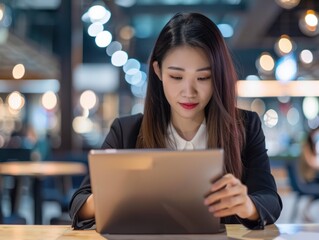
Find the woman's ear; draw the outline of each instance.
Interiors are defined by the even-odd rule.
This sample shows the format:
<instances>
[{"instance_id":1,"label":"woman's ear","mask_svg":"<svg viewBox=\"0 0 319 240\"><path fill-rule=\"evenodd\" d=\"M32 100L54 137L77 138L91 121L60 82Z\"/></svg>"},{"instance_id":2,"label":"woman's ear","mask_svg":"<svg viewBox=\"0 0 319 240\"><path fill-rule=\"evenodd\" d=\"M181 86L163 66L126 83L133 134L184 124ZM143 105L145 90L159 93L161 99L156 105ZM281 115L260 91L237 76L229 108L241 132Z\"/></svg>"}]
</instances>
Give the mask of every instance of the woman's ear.
<instances>
[{"instance_id":1,"label":"woman's ear","mask_svg":"<svg viewBox=\"0 0 319 240\"><path fill-rule=\"evenodd\" d=\"M157 61L154 61L153 63L153 67L154 71L159 79L162 80L161 77L161 71L159 65Z\"/></svg>"}]
</instances>

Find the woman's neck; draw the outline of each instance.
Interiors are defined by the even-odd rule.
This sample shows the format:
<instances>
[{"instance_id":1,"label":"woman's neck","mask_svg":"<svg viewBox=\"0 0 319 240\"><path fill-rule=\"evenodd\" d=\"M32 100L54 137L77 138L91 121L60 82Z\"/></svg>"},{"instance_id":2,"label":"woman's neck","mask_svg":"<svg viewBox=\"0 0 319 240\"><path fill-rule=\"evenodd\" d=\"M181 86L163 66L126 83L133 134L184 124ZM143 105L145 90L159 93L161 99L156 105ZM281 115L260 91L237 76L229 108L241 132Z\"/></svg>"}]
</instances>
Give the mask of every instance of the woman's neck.
<instances>
[{"instance_id":1,"label":"woman's neck","mask_svg":"<svg viewBox=\"0 0 319 240\"><path fill-rule=\"evenodd\" d=\"M177 132L180 136L181 137L187 141L189 141L193 139L197 132L199 128L203 121L204 120L198 121L180 120L176 121L172 120L172 124Z\"/></svg>"}]
</instances>

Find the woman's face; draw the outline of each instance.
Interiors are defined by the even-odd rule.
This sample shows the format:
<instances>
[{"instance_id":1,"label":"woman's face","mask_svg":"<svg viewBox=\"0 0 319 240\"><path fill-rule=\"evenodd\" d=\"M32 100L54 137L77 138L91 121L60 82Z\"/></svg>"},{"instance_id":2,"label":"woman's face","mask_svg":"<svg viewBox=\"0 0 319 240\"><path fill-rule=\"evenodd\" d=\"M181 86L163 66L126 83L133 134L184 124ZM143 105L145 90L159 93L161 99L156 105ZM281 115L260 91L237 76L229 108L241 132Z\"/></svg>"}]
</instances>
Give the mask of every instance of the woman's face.
<instances>
[{"instance_id":1,"label":"woman's face","mask_svg":"<svg viewBox=\"0 0 319 240\"><path fill-rule=\"evenodd\" d=\"M204 110L212 96L213 92L211 67L207 56L202 49L188 46L180 46L169 51L163 60L162 65L160 70L158 63L154 61L153 66L155 71L159 78L162 82L165 96L171 107L171 114L173 123L182 120L190 120L202 123L205 116Z\"/></svg>"}]
</instances>

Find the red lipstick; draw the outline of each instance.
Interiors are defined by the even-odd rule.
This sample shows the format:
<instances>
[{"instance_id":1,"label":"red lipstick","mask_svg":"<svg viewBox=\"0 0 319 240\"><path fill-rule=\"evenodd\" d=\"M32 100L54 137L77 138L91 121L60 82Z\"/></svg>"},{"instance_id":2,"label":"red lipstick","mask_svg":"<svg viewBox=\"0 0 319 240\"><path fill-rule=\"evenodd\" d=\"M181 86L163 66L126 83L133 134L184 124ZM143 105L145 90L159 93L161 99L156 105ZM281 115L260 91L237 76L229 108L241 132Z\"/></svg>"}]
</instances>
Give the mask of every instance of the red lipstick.
<instances>
[{"instance_id":1,"label":"red lipstick","mask_svg":"<svg viewBox=\"0 0 319 240\"><path fill-rule=\"evenodd\" d=\"M193 109L199 104L197 103L180 103L180 105L185 109L189 109L187 110Z\"/></svg>"}]
</instances>

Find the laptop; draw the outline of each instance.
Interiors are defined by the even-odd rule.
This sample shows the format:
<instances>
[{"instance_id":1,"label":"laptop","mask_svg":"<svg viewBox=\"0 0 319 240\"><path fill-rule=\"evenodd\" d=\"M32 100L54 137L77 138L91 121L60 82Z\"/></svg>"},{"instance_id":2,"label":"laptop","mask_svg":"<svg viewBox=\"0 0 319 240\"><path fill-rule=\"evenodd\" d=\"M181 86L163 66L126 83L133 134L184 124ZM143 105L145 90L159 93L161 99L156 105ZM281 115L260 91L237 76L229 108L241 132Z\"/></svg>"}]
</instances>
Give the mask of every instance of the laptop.
<instances>
[{"instance_id":1,"label":"laptop","mask_svg":"<svg viewBox=\"0 0 319 240\"><path fill-rule=\"evenodd\" d=\"M218 233L224 231L224 226L220 223L220 219L215 217L208 211L208 207L204 205L204 199L209 193L211 182L221 177L223 173L223 149L174 151L154 149L150 150L122 150L108 149L106 150L90 150L89 155L89 168L95 208L96 231L102 234L203 234Z\"/></svg>"}]
</instances>

